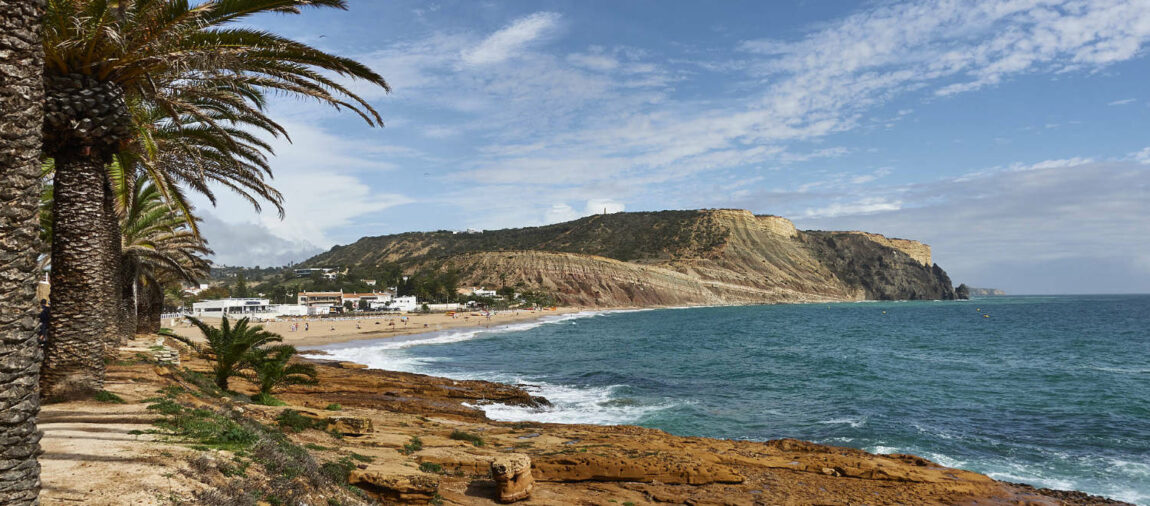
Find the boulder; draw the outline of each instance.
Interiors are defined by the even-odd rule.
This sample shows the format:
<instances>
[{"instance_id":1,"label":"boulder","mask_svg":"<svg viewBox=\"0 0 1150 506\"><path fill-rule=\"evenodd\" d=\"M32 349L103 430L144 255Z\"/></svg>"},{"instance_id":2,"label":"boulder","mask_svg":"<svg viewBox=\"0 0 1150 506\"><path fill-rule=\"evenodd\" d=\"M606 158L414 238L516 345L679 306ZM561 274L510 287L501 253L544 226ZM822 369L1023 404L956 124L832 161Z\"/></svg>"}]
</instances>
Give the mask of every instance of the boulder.
<instances>
[{"instance_id":1,"label":"boulder","mask_svg":"<svg viewBox=\"0 0 1150 506\"><path fill-rule=\"evenodd\" d=\"M349 484L364 490L371 497L385 503L427 504L435 498L438 492L439 481L437 476L425 474L394 474L381 470L368 470L354 469L349 476Z\"/></svg>"},{"instance_id":2,"label":"boulder","mask_svg":"<svg viewBox=\"0 0 1150 506\"><path fill-rule=\"evenodd\" d=\"M509 503L528 498L534 487L534 480L531 474L531 460L527 455L519 454L512 454L496 458L491 464L491 473L497 485L497 501L504 503Z\"/></svg>"},{"instance_id":3,"label":"boulder","mask_svg":"<svg viewBox=\"0 0 1150 506\"><path fill-rule=\"evenodd\" d=\"M361 417L340 416L327 418L327 422L326 431L330 432L334 431L346 436L360 436L372 433L374 430L372 419Z\"/></svg>"}]
</instances>

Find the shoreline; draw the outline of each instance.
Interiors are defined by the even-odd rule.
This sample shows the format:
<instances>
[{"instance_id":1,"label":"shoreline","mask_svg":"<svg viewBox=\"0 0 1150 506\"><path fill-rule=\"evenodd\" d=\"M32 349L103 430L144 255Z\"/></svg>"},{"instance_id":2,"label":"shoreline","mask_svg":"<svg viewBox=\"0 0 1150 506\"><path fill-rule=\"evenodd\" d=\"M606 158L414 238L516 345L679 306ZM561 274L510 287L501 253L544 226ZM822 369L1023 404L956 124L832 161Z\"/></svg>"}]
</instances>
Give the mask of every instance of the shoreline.
<instances>
[{"instance_id":1,"label":"shoreline","mask_svg":"<svg viewBox=\"0 0 1150 506\"><path fill-rule=\"evenodd\" d=\"M326 467L347 465L343 483L386 503L492 505L502 494L489 473L494 461L510 457L526 459L533 487L525 504L598 504L617 503L768 504L853 503L956 504L979 503L1104 505L1124 503L1079 492L1056 491L999 481L978 473L946 467L912 455L884 455L786 438L762 442L679 436L638 426L494 421L483 413L487 403L538 407L544 402L521 387L481 380L456 380L429 375L372 369L351 362L314 357L300 358L317 366L318 384L283 386L275 394L286 406L255 405L204 387L213 364L172 338L165 345L180 352L182 365L159 364L140 353L155 342L146 338L121 349L120 360L110 363L107 390L123 398L118 405L89 400L45 405L39 420L44 431L43 504L93 504L155 503L157 490L182 500L218 493L266 490L279 474L263 460L167 435L171 428L155 410L157 391L194 416L227 416L257 422L284 435L297 449L277 459L308 459ZM325 424L287 431L280 422L290 410ZM243 397L255 394L257 386L237 376L230 387ZM314 488L308 496L321 497L347 489Z\"/></svg>"},{"instance_id":2,"label":"shoreline","mask_svg":"<svg viewBox=\"0 0 1150 506\"><path fill-rule=\"evenodd\" d=\"M302 317L282 318L275 321L254 322L270 332L280 335L283 339L282 343L308 349L351 342L382 341L395 338L457 330L484 330L556 316L577 313L595 309L576 307L559 307L554 310L529 311L525 310L509 310L494 312L490 318L481 315L479 311L461 312L454 318L443 313L419 313L358 317L314 318ZM179 325L170 328L175 334L198 342L204 338L197 328L189 323L176 321ZM204 318L205 323L217 325L220 318ZM291 331L292 324L298 324L298 330Z\"/></svg>"}]
</instances>

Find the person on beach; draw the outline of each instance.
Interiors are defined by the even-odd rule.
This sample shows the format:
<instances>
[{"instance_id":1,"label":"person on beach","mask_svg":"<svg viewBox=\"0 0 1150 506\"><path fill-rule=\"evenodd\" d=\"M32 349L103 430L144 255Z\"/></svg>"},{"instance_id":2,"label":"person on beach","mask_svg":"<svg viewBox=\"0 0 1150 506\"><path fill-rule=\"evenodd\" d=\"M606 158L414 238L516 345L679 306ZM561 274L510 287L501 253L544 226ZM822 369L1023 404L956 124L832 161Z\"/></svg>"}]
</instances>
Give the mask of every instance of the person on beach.
<instances>
[{"instance_id":1,"label":"person on beach","mask_svg":"<svg viewBox=\"0 0 1150 506\"><path fill-rule=\"evenodd\" d=\"M309 330L309 322L305 322L304 328L305 332Z\"/></svg>"}]
</instances>

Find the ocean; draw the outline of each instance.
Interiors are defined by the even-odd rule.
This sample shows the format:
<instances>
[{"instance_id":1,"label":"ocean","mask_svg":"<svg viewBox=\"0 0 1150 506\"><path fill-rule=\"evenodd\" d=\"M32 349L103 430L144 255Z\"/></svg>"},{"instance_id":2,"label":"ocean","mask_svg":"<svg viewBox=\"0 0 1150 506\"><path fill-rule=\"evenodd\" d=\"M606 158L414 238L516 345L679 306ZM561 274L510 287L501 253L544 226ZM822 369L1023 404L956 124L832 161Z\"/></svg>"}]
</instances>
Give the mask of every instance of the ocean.
<instances>
[{"instance_id":1,"label":"ocean","mask_svg":"<svg viewBox=\"0 0 1150 506\"><path fill-rule=\"evenodd\" d=\"M385 369L521 384L553 402L546 411L498 405L482 406L493 420L642 425L679 435L754 440L790 437L880 453L908 453L1003 480L1050 488L1075 490L1150 505L1150 295L993 297L962 301L919 301L717 307L576 313L484 331L453 331L399 340L349 343L323 347L338 358Z\"/></svg>"}]
</instances>

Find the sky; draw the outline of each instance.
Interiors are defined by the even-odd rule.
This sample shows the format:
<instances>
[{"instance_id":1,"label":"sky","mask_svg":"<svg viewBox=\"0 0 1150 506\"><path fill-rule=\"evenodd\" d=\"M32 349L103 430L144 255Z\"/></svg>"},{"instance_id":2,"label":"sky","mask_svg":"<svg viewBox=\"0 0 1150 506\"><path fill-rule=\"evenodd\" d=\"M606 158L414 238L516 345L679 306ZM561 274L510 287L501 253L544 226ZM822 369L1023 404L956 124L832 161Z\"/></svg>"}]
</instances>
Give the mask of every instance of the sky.
<instances>
[{"instance_id":1,"label":"sky","mask_svg":"<svg viewBox=\"0 0 1150 506\"><path fill-rule=\"evenodd\" d=\"M286 216L256 212L242 199L224 195L215 206L197 201L217 264L279 266L363 237L417 230L491 229L543 225L603 212L736 207L791 218L800 229L863 230L924 241L954 282L1018 293L1150 293L1150 169L1150 0L949 0L842 2L824 0L691 2L673 0L438 2L352 0L348 11L325 9L253 18L251 24L365 63L390 82L392 93L354 81L349 85L382 113L386 127L372 129L354 114L289 97L274 97L269 112L287 127L292 140L275 139L274 186L284 193Z\"/></svg>"}]
</instances>

